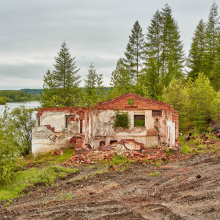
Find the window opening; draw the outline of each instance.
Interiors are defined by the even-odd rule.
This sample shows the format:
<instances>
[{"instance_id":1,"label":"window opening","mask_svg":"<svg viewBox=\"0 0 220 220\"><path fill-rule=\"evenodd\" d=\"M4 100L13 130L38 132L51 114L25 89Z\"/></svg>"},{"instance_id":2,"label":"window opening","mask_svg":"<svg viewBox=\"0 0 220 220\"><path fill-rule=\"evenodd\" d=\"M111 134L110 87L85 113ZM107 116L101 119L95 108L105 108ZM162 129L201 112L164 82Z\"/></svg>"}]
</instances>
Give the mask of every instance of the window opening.
<instances>
[{"instance_id":1,"label":"window opening","mask_svg":"<svg viewBox=\"0 0 220 220\"><path fill-rule=\"evenodd\" d=\"M105 146L105 141L100 141L100 148L104 146Z\"/></svg>"},{"instance_id":2,"label":"window opening","mask_svg":"<svg viewBox=\"0 0 220 220\"><path fill-rule=\"evenodd\" d=\"M80 121L80 133L82 133L83 125L83 121L81 119Z\"/></svg>"},{"instance_id":3,"label":"window opening","mask_svg":"<svg viewBox=\"0 0 220 220\"><path fill-rule=\"evenodd\" d=\"M162 115L162 110L152 110L152 116L155 117L161 117Z\"/></svg>"},{"instance_id":4,"label":"window opening","mask_svg":"<svg viewBox=\"0 0 220 220\"><path fill-rule=\"evenodd\" d=\"M74 116L72 115L66 115L65 118L65 128L69 127L68 126L68 121L69 117Z\"/></svg>"},{"instance_id":5,"label":"window opening","mask_svg":"<svg viewBox=\"0 0 220 220\"><path fill-rule=\"evenodd\" d=\"M65 117L65 128L67 128L68 124L68 118L70 117L66 116Z\"/></svg>"},{"instance_id":6,"label":"window opening","mask_svg":"<svg viewBox=\"0 0 220 220\"><path fill-rule=\"evenodd\" d=\"M117 143L117 140L110 140L110 145Z\"/></svg>"},{"instance_id":7,"label":"window opening","mask_svg":"<svg viewBox=\"0 0 220 220\"><path fill-rule=\"evenodd\" d=\"M134 115L134 127L141 127L145 126L145 115Z\"/></svg>"},{"instance_id":8,"label":"window opening","mask_svg":"<svg viewBox=\"0 0 220 220\"><path fill-rule=\"evenodd\" d=\"M130 124L130 120L129 117L128 112L121 112L117 111L115 116L114 123L114 127L121 127L129 129Z\"/></svg>"}]
</instances>

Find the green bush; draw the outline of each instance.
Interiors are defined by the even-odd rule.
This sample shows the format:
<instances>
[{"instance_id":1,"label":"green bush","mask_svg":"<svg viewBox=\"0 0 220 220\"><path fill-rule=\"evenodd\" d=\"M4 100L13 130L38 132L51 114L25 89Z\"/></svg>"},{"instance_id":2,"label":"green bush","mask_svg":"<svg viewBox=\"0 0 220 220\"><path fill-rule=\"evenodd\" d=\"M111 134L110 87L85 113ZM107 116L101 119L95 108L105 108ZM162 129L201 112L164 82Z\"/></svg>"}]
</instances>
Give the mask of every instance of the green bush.
<instances>
[{"instance_id":1,"label":"green bush","mask_svg":"<svg viewBox=\"0 0 220 220\"><path fill-rule=\"evenodd\" d=\"M10 123L10 118L7 109L5 109L1 118L0 116L0 182L1 184L6 183L10 183L14 176L14 172L16 168L15 161L18 155L18 151L17 149L18 145L14 138L15 133L15 129L14 125Z\"/></svg>"}]
</instances>

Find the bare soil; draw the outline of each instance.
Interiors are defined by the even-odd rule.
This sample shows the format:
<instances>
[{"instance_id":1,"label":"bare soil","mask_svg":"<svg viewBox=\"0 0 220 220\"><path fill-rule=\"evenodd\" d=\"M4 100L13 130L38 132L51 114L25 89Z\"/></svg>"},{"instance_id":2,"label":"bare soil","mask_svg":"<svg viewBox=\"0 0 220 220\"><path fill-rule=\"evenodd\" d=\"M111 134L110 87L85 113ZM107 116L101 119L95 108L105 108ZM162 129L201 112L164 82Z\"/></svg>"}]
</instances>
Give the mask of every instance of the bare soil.
<instances>
[{"instance_id":1,"label":"bare soil","mask_svg":"<svg viewBox=\"0 0 220 220\"><path fill-rule=\"evenodd\" d=\"M32 192L16 199L8 207L4 207L5 202L1 202L0 215L0 219L6 219L27 220L32 219L63 220L114 219L126 219L171 220L207 220L220 219L220 158L207 155L194 155L172 163L167 163L158 168L152 165L134 164L130 165L128 169L124 171L114 171L114 166L110 172L102 172L102 165L81 165L77 167L82 171L78 174L68 176L66 179L58 180L54 186L49 187L38 185L29 189ZM156 176L150 176L156 172L160 173Z\"/></svg>"}]
</instances>

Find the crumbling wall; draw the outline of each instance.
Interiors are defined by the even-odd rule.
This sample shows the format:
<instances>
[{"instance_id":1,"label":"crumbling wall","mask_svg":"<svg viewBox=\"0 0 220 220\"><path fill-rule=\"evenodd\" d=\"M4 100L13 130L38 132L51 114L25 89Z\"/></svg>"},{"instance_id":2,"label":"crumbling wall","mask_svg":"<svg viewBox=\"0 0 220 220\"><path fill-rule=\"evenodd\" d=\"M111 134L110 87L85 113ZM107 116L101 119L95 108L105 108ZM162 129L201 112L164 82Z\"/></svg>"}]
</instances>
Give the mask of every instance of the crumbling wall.
<instances>
[{"instance_id":1,"label":"crumbling wall","mask_svg":"<svg viewBox=\"0 0 220 220\"><path fill-rule=\"evenodd\" d=\"M44 112L41 117L41 125L52 125L50 126L54 127L56 132L64 132L65 124L65 117L66 113L62 112L54 112L46 111L48 112Z\"/></svg>"},{"instance_id":2,"label":"crumbling wall","mask_svg":"<svg viewBox=\"0 0 220 220\"><path fill-rule=\"evenodd\" d=\"M69 147L69 138L67 134L68 133L56 133L52 131L46 126L42 126L44 125L36 127L35 126L32 130L32 153L36 155L38 153L42 153L50 151L56 149Z\"/></svg>"},{"instance_id":3,"label":"crumbling wall","mask_svg":"<svg viewBox=\"0 0 220 220\"><path fill-rule=\"evenodd\" d=\"M147 147L154 146L158 146L164 143L167 143L167 145L175 146L175 136L176 138L175 122L172 121L172 110L161 110L162 114L159 116L153 116L152 110L140 110L134 109L136 110L129 110L127 111L130 118L131 123L129 129L118 127L120 128L114 128L114 122L115 110L98 110L94 111L94 119L95 123L92 124L95 134L95 140L92 140L91 143L92 147L95 149L99 148L101 141L104 141L106 145L109 145L112 140L119 141L122 139L133 139L138 142L143 144ZM134 127L134 115L145 115L145 127ZM166 131L168 126L168 132Z\"/></svg>"},{"instance_id":4,"label":"crumbling wall","mask_svg":"<svg viewBox=\"0 0 220 220\"><path fill-rule=\"evenodd\" d=\"M73 147L83 147L87 142L85 138L85 134L88 140L88 108L73 108L69 107L59 108L53 107L55 108L49 108L39 109L37 117L40 124L38 127L33 128L32 135L32 151L34 154L41 153L60 148Z\"/></svg>"},{"instance_id":5,"label":"crumbling wall","mask_svg":"<svg viewBox=\"0 0 220 220\"><path fill-rule=\"evenodd\" d=\"M59 108L40 108L37 115L38 123L39 127L33 129L33 152L42 151L54 149L58 146L62 148L69 145L74 146L77 148L84 148L89 147L96 149L104 145L110 145L110 143L118 141L131 139L148 147L166 144L170 146L178 146L178 136L179 132L178 115L178 111L173 110L172 106L165 103L139 96L132 93L126 94L111 100L99 103L93 108L73 108L69 107ZM114 118L116 110L129 112L128 113L131 123L129 129L121 128L114 128ZM142 120L144 114L145 126L135 127L134 124L134 118ZM51 142L51 137L54 136L54 141ZM132 103L128 101L132 99Z\"/></svg>"}]
</instances>

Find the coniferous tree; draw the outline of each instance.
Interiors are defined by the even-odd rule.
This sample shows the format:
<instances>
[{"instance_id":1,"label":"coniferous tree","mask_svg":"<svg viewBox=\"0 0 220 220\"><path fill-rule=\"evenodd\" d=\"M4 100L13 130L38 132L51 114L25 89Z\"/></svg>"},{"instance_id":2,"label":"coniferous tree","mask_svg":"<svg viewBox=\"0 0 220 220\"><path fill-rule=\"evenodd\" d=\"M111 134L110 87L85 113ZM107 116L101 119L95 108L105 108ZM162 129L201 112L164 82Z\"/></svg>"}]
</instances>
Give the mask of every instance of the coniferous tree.
<instances>
[{"instance_id":1,"label":"coniferous tree","mask_svg":"<svg viewBox=\"0 0 220 220\"><path fill-rule=\"evenodd\" d=\"M183 78L183 66L184 58L183 45L180 39L180 35L178 26L176 22L172 16L171 8L167 5L165 5L161 12L157 10L153 17L151 21L151 25L148 27L148 31L146 35L145 60L145 65L144 72L146 76L148 87L149 96L153 98L160 99L162 94L162 90L163 86L168 86L172 78Z\"/></svg>"},{"instance_id":2,"label":"coniferous tree","mask_svg":"<svg viewBox=\"0 0 220 220\"><path fill-rule=\"evenodd\" d=\"M147 84L149 95L152 98L158 99L159 91L158 91L161 75L161 65L162 67L161 60L161 50L162 46L161 35L161 31L162 19L161 14L159 10L158 9L154 15L153 14L153 19L151 20L151 24L148 28L148 32L146 35L146 45L145 49L146 55L146 60L145 65L144 74L146 74L145 78L146 80L145 84Z\"/></svg>"},{"instance_id":3,"label":"coniferous tree","mask_svg":"<svg viewBox=\"0 0 220 220\"><path fill-rule=\"evenodd\" d=\"M153 56L149 56L147 65L146 74L145 72L146 78L145 76L146 81L144 82L148 88L148 92L150 97L154 99L159 99L159 95L160 96L162 91L162 87L160 81L160 73L158 73L158 69L159 69L158 65L159 65L157 58Z\"/></svg>"},{"instance_id":4,"label":"coniferous tree","mask_svg":"<svg viewBox=\"0 0 220 220\"><path fill-rule=\"evenodd\" d=\"M144 34L142 34L142 29L138 21L136 21L131 31L132 33L129 37L129 42L128 42L125 54L126 58L125 57L124 62L128 69L129 69L134 80L135 82L138 78L142 67L143 62L142 60L144 56Z\"/></svg>"},{"instance_id":5,"label":"coniferous tree","mask_svg":"<svg viewBox=\"0 0 220 220\"><path fill-rule=\"evenodd\" d=\"M154 15L153 14L153 19L151 20L151 24L148 28L148 32L146 35L146 44L145 48L146 56L146 61L145 65L151 67L151 65L149 65L151 59L152 59L157 62L152 64L155 65L153 66L157 65L155 74L157 74L157 78L161 77L160 76L161 58L161 48L162 44L161 39L161 23L162 23L161 19L161 14L159 10L158 9Z\"/></svg>"},{"instance_id":6,"label":"coniferous tree","mask_svg":"<svg viewBox=\"0 0 220 220\"><path fill-rule=\"evenodd\" d=\"M97 75L96 70L92 63L91 64L89 67L87 78L87 79L84 80L85 82L84 98L85 105L88 106L93 105L100 101L102 101L104 94L103 95L104 90L103 83L103 76L102 74L98 74Z\"/></svg>"},{"instance_id":7,"label":"coniferous tree","mask_svg":"<svg viewBox=\"0 0 220 220\"><path fill-rule=\"evenodd\" d=\"M205 64L206 70L206 74L208 77L214 67L214 63L216 59L217 47L218 43L218 39L220 30L219 17L218 10L217 12L218 7L216 3L214 2L211 7L209 16L206 28L206 60Z\"/></svg>"},{"instance_id":8,"label":"coniferous tree","mask_svg":"<svg viewBox=\"0 0 220 220\"><path fill-rule=\"evenodd\" d=\"M161 56L161 63L162 67L161 72L163 83L163 84L167 86L170 82L173 77L177 78L181 78L183 75L183 67L184 57L183 44L181 40L180 39L180 33L179 28L176 21L174 19L172 15L172 11L170 7L169 7L167 3L163 9L162 7L161 18L162 25L161 36L161 49L162 47Z\"/></svg>"},{"instance_id":9,"label":"coniferous tree","mask_svg":"<svg viewBox=\"0 0 220 220\"><path fill-rule=\"evenodd\" d=\"M191 69L188 75L188 77L195 79L198 77L199 72L201 72L205 73L205 50L205 31L206 25L202 19L201 19L198 24L194 33L194 35L192 39L191 47L189 52L188 63L188 67Z\"/></svg>"},{"instance_id":10,"label":"coniferous tree","mask_svg":"<svg viewBox=\"0 0 220 220\"><path fill-rule=\"evenodd\" d=\"M77 99L79 96L79 87L80 79L79 81L80 76L77 75L79 69L76 67L74 58L71 58L71 56L65 42L62 45L57 57L55 57L56 64L54 66L55 70L52 71L52 73L48 70L44 78L44 85L43 83L44 92L41 96L41 102L43 107L50 106L73 106L77 105Z\"/></svg>"},{"instance_id":11,"label":"coniferous tree","mask_svg":"<svg viewBox=\"0 0 220 220\"><path fill-rule=\"evenodd\" d=\"M132 78L129 70L125 65L122 58L120 58L117 63L116 68L112 73L110 85L113 87L114 87L115 91L113 91L119 95L121 95L132 91L133 84L132 82Z\"/></svg>"},{"instance_id":12,"label":"coniferous tree","mask_svg":"<svg viewBox=\"0 0 220 220\"><path fill-rule=\"evenodd\" d=\"M217 52L213 68L214 69L210 72L209 76L210 74L210 78L211 84L216 91L219 91L220 89L220 54L218 53Z\"/></svg>"}]
</instances>

